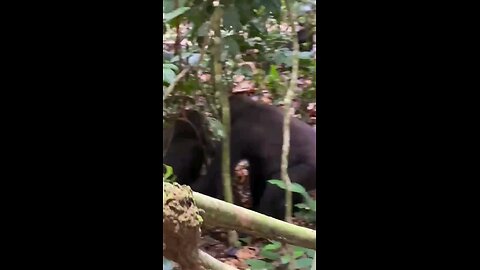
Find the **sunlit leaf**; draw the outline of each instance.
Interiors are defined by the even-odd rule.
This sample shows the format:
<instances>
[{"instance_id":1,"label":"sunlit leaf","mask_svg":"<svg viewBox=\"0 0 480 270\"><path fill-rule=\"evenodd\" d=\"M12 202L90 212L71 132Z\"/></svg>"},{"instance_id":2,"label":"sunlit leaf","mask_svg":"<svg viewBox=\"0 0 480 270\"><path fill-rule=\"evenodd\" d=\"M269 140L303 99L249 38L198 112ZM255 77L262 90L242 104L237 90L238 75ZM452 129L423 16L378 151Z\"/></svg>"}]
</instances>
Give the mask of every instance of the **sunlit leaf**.
<instances>
[{"instance_id":1,"label":"sunlit leaf","mask_svg":"<svg viewBox=\"0 0 480 270\"><path fill-rule=\"evenodd\" d=\"M278 72L276 67L272 65L271 67L270 65L270 70L269 74L270 78L268 79L276 81L280 80L280 76Z\"/></svg>"},{"instance_id":2,"label":"sunlit leaf","mask_svg":"<svg viewBox=\"0 0 480 270\"><path fill-rule=\"evenodd\" d=\"M305 253L305 251L301 250L296 250L295 252L294 250L293 257L295 259L296 259L304 255Z\"/></svg>"},{"instance_id":3,"label":"sunlit leaf","mask_svg":"<svg viewBox=\"0 0 480 270\"><path fill-rule=\"evenodd\" d=\"M286 256L281 256L280 260L281 262L281 264L285 264L289 263L291 259L290 256L288 256L284 255Z\"/></svg>"},{"instance_id":4,"label":"sunlit leaf","mask_svg":"<svg viewBox=\"0 0 480 270\"><path fill-rule=\"evenodd\" d=\"M173 70L169 69L163 69L163 81L168 83L171 84L174 80L176 76Z\"/></svg>"},{"instance_id":5,"label":"sunlit leaf","mask_svg":"<svg viewBox=\"0 0 480 270\"><path fill-rule=\"evenodd\" d=\"M300 209L302 209L309 210L310 208L309 206L303 203L299 203L294 205L296 206L296 207Z\"/></svg>"},{"instance_id":6,"label":"sunlit leaf","mask_svg":"<svg viewBox=\"0 0 480 270\"><path fill-rule=\"evenodd\" d=\"M303 195L307 193L304 187L297 183L291 183L291 191L294 192L298 193ZM281 180L277 180L273 179L274 180L268 180L269 183L276 185L281 188L284 189L286 189L285 183Z\"/></svg>"},{"instance_id":7,"label":"sunlit leaf","mask_svg":"<svg viewBox=\"0 0 480 270\"><path fill-rule=\"evenodd\" d=\"M178 67L176 65L172 64L163 64L163 68L166 69L171 69L177 71L178 71Z\"/></svg>"},{"instance_id":8,"label":"sunlit leaf","mask_svg":"<svg viewBox=\"0 0 480 270\"><path fill-rule=\"evenodd\" d=\"M262 250L272 251L279 250L281 247L281 243L277 241L274 241L270 244L268 244L263 247Z\"/></svg>"},{"instance_id":9,"label":"sunlit leaf","mask_svg":"<svg viewBox=\"0 0 480 270\"><path fill-rule=\"evenodd\" d=\"M170 178L173 174L173 169L172 167L165 164L164 165L165 169L166 167L166 171L163 177L166 179Z\"/></svg>"}]
</instances>

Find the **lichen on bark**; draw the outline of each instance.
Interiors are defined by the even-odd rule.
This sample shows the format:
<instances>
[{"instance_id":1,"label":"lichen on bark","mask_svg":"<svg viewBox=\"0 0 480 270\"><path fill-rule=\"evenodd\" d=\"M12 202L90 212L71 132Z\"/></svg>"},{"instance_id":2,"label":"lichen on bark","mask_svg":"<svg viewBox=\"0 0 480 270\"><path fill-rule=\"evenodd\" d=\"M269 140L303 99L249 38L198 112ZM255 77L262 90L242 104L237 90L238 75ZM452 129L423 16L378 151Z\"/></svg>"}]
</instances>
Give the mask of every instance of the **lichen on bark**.
<instances>
[{"instance_id":1,"label":"lichen on bark","mask_svg":"<svg viewBox=\"0 0 480 270\"><path fill-rule=\"evenodd\" d=\"M163 253L166 258L179 264L182 269L198 270L202 269L199 262L198 245L201 233L200 228L203 220L201 216L201 210L196 207L190 187L184 185L182 186L176 183L163 183Z\"/></svg>"}]
</instances>

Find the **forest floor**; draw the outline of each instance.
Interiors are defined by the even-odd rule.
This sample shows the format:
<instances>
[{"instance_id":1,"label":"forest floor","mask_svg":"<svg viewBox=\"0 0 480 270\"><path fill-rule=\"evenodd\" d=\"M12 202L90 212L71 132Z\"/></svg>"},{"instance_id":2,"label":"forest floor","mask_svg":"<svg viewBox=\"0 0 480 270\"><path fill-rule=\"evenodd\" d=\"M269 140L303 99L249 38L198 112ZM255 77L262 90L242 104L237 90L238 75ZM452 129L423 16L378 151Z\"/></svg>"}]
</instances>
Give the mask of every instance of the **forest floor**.
<instances>
[{"instance_id":1,"label":"forest floor","mask_svg":"<svg viewBox=\"0 0 480 270\"><path fill-rule=\"evenodd\" d=\"M227 233L225 230L219 229L213 229L203 234L201 241L200 248L217 259L227 264L234 266L240 270L244 270L248 268L248 266L245 261L249 259L261 259L260 251L262 246L269 243L267 239L253 238L249 237L248 243L242 242L242 247L238 249L228 249ZM248 163L244 161L239 163L236 169L234 178L235 204L247 208L251 207L252 202L249 185L248 172ZM297 225L313 229L315 230L315 224L309 223L301 219L293 217L293 223ZM316 199L316 190L309 192L313 199Z\"/></svg>"}]
</instances>

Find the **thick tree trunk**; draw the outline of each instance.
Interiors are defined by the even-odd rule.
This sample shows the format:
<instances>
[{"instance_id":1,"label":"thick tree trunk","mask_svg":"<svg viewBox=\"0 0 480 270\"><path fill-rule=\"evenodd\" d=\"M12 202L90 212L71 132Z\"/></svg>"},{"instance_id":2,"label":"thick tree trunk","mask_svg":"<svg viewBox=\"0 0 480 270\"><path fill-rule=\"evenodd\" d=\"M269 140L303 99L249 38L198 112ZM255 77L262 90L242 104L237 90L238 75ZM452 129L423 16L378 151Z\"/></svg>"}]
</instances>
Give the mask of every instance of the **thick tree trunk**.
<instances>
[{"instance_id":1,"label":"thick tree trunk","mask_svg":"<svg viewBox=\"0 0 480 270\"><path fill-rule=\"evenodd\" d=\"M184 269L201 270L199 262L198 245L201 233L200 229L202 221L200 214L200 210L195 206L191 189L186 186L181 186L176 183L172 184L163 182L163 253L166 258L179 264Z\"/></svg>"}]
</instances>

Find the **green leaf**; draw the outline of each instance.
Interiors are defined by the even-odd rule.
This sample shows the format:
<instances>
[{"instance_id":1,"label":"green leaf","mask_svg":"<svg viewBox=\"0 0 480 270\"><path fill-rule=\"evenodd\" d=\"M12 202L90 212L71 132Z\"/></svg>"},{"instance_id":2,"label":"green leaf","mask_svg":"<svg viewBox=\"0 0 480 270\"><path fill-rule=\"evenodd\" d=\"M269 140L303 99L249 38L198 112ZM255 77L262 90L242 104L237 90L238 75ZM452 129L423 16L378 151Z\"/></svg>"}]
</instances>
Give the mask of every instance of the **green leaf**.
<instances>
[{"instance_id":1,"label":"green leaf","mask_svg":"<svg viewBox=\"0 0 480 270\"><path fill-rule=\"evenodd\" d=\"M281 264L285 264L289 263L291 259L290 256L284 255L285 256L281 256L280 260Z\"/></svg>"},{"instance_id":2,"label":"green leaf","mask_svg":"<svg viewBox=\"0 0 480 270\"><path fill-rule=\"evenodd\" d=\"M271 179L273 180L268 180L269 183L276 185L279 187L283 189L285 189L285 183L281 180L275 179Z\"/></svg>"},{"instance_id":3,"label":"green leaf","mask_svg":"<svg viewBox=\"0 0 480 270\"><path fill-rule=\"evenodd\" d=\"M316 212L316 201L314 200L309 196L308 195L308 193L306 194L308 197L305 197L308 207L311 208L309 209ZM305 196L305 194L303 195Z\"/></svg>"},{"instance_id":4,"label":"green leaf","mask_svg":"<svg viewBox=\"0 0 480 270\"><path fill-rule=\"evenodd\" d=\"M313 52L307 51L301 51L303 52L299 52L298 57L300 59L302 59L309 60L313 58Z\"/></svg>"},{"instance_id":5,"label":"green leaf","mask_svg":"<svg viewBox=\"0 0 480 270\"><path fill-rule=\"evenodd\" d=\"M307 249L306 253L308 257L309 257L313 258L315 254L316 251L311 249Z\"/></svg>"},{"instance_id":6,"label":"green leaf","mask_svg":"<svg viewBox=\"0 0 480 270\"><path fill-rule=\"evenodd\" d=\"M163 0L163 12L165 13L172 12L175 8L175 3L176 5L177 3L178 7L183 7L187 1L188 0Z\"/></svg>"},{"instance_id":7,"label":"green leaf","mask_svg":"<svg viewBox=\"0 0 480 270\"><path fill-rule=\"evenodd\" d=\"M239 13L237 9L234 5L230 5L229 7L224 10L223 22L224 26L225 29L229 30L234 29L232 30L238 31L242 30L242 25L240 21Z\"/></svg>"},{"instance_id":8,"label":"green leaf","mask_svg":"<svg viewBox=\"0 0 480 270\"><path fill-rule=\"evenodd\" d=\"M171 178L169 177L173 175L173 168L170 166L164 164L165 168L166 168L166 172L164 176L162 176L166 179Z\"/></svg>"},{"instance_id":9,"label":"green leaf","mask_svg":"<svg viewBox=\"0 0 480 270\"><path fill-rule=\"evenodd\" d=\"M211 16L211 11L208 10L208 6L211 5L211 2L204 1L206 2L202 2L197 5L193 6L192 7L185 15L190 22L193 23L193 28L191 29L191 33L192 37L196 35L199 29L204 23L208 22Z\"/></svg>"},{"instance_id":10,"label":"green leaf","mask_svg":"<svg viewBox=\"0 0 480 270\"><path fill-rule=\"evenodd\" d=\"M300 209L310 210L310 207L307 205L303 203L302 203L295 204L296 207Z\"/></svg>"},{"instance_id":11,"label":"green leaf","mask_svg":"<svg viewBox=\"0 0 480 270\"><path fill-rule=\"evenodd\" d=\"M297 193L304 195L306 194L308 195L304 187L297 183L291 183L291 191ZM278 180L274 179L272 180L268 180L269 183L276 185L281 188L284 189L286 189L285 183L281 180Z\"/></svg>"},{"instance_id":12,"label":"green leaf","mask_svg":"<svg viewBox=\"0 0 480 270\"><path fill-rule=\"evenodd\" d=\"M272 243L270 244L265 245L262 249L263 250L270 251L279 250L281 247L281 243L277 241L272 241Z\"/></svg>"},{"instance_id":13,"label":"green leaf","mask_svg":"<svg viewBox=\"0 0 480 270\"><path fill-rule=\"evenodd\" d=\"M227 49L229 55L233 57L240 53L240 49L238 44L236 40L235 41L234 36L227 36L224 40L224 44L229 47Z\"/></svg>"},{"instance_id":14,"label":"green leaf","mask_svg":"<svg viewBox=\"0 0 480 270\"><path fill-rule=\"evenodd\" d=\"M181 7L171 12L167 13L166 12L163 16L163 21L166 23L183 14L191 8L189 7Z\"/></svg>"},{"instance_id":15,"label":"green leaf","mask_svg":"<svg viewBox=\"0 0 480 270\"><path fill-rule=\"evenodd\" d=\"M293 249L293 251L300 251L305 252L309 249L302 247L298 246L294 246Z\"/></svg>"},{"instance_id":16,"label":"green leaf","mask_svg":"<svg viewBox=\"0 0 480 270\"><path fill-rule=\"evenodd\" d=\"M306 252L301 250L297 250L293 252L293 258L296 259L303 256L305 253Z\"/></svg>"},{"instance_id":17,"label":"green leaf","mask_svg":"<svg viewBox=\"0 0 480 270\"><path fill-rule=\"evenodd\" d=\"M300 268L306 268L311 266L313 261L313 259L311 258L302 258L295 261L295 265L297 269Z\"/></svg>"},{"instance_id":18,"label":"green leaf","mask_svg":"<svg viewBox=\"0 0 480 270\"><path fill-rule=\"evenodd\" d=\"M291 186L291 191L294 192L304 195L302 194L308 194L304 187L298 183L292 183Z\"/></svg>"},{"instance_id":19,"label":"green leaf","mask_svg":"<svg viewBox=\"0 0 480 270\"><path fill-rule=\"evenodd\" d=\"M274 56L274 60L275 64L280 65L284 64L286 65L288 61L288 56L284 53L286 52L280 51L276 51Z\"/></svg>"},{"instance_id":20,"label":"green leaf","mask_svg":"<svg viewBox=\"0 0 480 270\"><path fill-rule=\"evenodd\" d=\"M278 253L266 250L262 250L260 253L260 257L261 256L267 259L274 261L278 260L280 258L280 254L278 254Z\"/></svg>"},{"instance_id":21,"label":"green leaf","mask_svg":"<svg viewBox=\"0 0 480 270\"><path fill-rule=\"evenodd\" d=\"M278 81L280 80L280 76L278 72L276 67L272 65L271 64L270 69L269 75L270 77L269 79L271 80Z\"/></svg>"},{"instance_id":22,"label":"green leaf","mask_svg":"<svg viewBox=\"0 0 480 270\"><path fill-rule=\"evenodd\" d=\"M168 83L171 84L174 80L176 76L173 70L169 69L163 69L163 81Z\"/></svg>"},{"instance_id":23,"label":"green leaf","mask_svg":"<svg viewBox=\"0 0 480 270\"><path fill-rule=\"evenodd\" d=\"M176 65L172 64L163 64L163 69L169 69L173 70L178 71L178 67Z\"/></svg>"},{"instance_id":24,"label":"green leaf","mask_svg":"<svg viewBox=\"0 0 480 270\"><path fill-rule=\"evenodd\" d=\"M251 270L268 270L273 269L272 265L264 261L256 259L250 259L245 261L251 268Z\"/></svg>"},{"instance_id":25,"label":"green leaf","mask_svg":"<svg viewBox=\"0 0 480 270\"><path fill-rule=\"evenodd\" d=\"M263 0L262 3L265 7L267 12L271 13L276 20L280 19L281 11L281 1L279 0Z\"/></svg>"}]
</instances>

